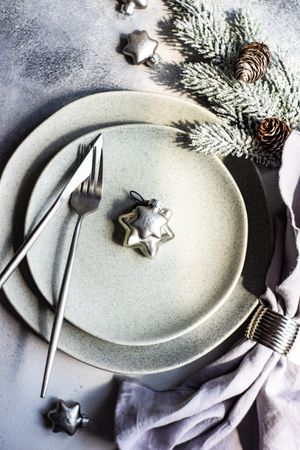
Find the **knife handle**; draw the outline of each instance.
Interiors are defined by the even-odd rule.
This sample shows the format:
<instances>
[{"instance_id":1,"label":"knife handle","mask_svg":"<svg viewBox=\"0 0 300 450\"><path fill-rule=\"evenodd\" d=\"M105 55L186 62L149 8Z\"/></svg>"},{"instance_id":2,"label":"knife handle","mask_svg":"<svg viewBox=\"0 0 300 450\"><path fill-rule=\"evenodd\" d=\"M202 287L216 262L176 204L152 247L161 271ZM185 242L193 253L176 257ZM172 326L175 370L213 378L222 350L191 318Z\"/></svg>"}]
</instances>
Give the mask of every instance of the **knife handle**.
<instances>
[{"instance_id":1,"label":"knife handle","mask_svg":"<svg viewBox=\"0 0 300 450\"><path fill-rule=\"evenodd\" d=\"M61 197L59 196L38 223L27 237L9 262L3 270L0 275L0 290L5 283L23 259L29 250L51 219L55 214L61 204Z\"/></svg>"}]
</instances>

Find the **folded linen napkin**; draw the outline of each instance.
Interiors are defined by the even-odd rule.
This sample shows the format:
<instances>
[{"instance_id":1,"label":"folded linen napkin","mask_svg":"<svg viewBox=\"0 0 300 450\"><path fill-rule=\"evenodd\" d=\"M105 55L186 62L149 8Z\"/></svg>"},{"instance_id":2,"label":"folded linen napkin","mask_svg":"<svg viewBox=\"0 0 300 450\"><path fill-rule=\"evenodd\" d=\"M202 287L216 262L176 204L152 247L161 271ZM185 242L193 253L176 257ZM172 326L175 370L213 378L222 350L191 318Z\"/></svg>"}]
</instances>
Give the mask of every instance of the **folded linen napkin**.
<instances>
[{"instance_id":1,"label":"folded linen napkin","mask_svg":"<svg viewBox=\"0 0 300 450\"><path fill-rule=\"evenodd\" d=\"M134 380L125 380L121 381L115 413L115 424L116 442L121 450L201 450L229 448L235 450L236 446L228 446L231 433L239 424L255 401L258 421L258 440L260 449L273 450L287 448L291 450L300 449L300 369L286 358L261 345L245 338L221 358L195 374L178 387L167 391L159 392ZM279 187L285 207L285 213L275 219L275 241L273 258L266 279L266 291L261 300L267 306L289 317L299 320L300 268L300 133L294 130L287 140L283 151L282 164L279 174Z\"/></svg>"}]
</instances>

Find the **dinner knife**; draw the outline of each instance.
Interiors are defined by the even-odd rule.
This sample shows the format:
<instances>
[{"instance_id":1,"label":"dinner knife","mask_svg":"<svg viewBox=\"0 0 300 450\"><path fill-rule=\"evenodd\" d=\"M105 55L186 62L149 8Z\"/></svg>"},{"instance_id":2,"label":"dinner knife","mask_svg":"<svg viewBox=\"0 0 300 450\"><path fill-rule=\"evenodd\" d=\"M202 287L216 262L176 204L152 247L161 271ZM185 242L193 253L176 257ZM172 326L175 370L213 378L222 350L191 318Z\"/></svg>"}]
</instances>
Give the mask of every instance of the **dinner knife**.
<instances>
[{"instance_id":1,"label":"dinner knife","mask_svg":"<svg viewBox=\"0 0 300 450\"><path fill-rule=\"evenodd\" d=\"M101 155L103 143L103 136L100 134L92 145L92 147L75 172L63 190L32 231L27 237L1 273L0 276L0 290L23 259L31 247L53 217L59 208L69 197L72 192L90 175L92 167L94 148L96 148L96 163L99 162Z\"/></svg>"}]
</instances>

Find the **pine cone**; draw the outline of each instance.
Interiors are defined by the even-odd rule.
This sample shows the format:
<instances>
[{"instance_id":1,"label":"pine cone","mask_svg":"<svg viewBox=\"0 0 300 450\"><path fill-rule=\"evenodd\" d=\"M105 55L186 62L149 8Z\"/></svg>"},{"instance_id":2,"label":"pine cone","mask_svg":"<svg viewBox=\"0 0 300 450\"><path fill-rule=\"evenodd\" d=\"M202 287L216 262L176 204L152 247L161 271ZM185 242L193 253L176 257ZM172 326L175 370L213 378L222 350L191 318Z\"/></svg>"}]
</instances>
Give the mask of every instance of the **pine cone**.
<instances>
[{"instance_id":1,"label":"pine cone","mask_svg":"<svg viewBox=\"0 0 300 450\"><path fill-rule=\"evenodd\" d=\"M235 66L235 76L237 80L246 83L252 83L256 81L262 77L265 73L269 64L271 59L271 55L269 49L265 44L256 42L252 42L244 46L242 50L237 59Z\"/></svg>"},{"instance_id":2,"label":"pine cone","mask_svg":"<svg viewBox=\"0 0 300 450\"><path fill-rule=\"evenodd\" d=\"M287 123L275 117L270 118L266 118L260 121L257 127L257 137L260 143L261 148L266 151L270 154L280 153L282 150L285 142L291 130Z\"/></svg>"}]
</instances>

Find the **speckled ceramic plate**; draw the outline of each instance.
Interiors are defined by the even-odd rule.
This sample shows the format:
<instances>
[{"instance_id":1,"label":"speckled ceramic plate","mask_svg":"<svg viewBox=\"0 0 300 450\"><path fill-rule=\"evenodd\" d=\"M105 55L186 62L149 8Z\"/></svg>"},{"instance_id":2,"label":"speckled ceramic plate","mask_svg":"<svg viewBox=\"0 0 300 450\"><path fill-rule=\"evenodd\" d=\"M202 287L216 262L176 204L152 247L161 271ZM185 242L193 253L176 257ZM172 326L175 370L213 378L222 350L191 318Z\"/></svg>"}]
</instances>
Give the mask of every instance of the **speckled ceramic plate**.
<instances>
[{"instance_id":1,"label":"speckled ceramic plate","mask_svg":"<svg viewBox=\"0 0 300 450\"><path fill-rule=\"evenodd\" d=\"M35 220L40 218L43 211L56 197L68 180L70 169L74 164L80 143L89 144L101 131L103 135L105 160L104 193L99 211L84 218L65 317L73 324L98 338L122 345L148 345L170 340L190 330L209 318L229 296L238 281L243 266L247 240L247 217L243 199L230 173L219 159L186 151L181 141L184 133L174 128L147 124L137 124L108 128L84 135L67 146L49 163L36 184L29 205L26 223L26 234ZM136 251L122 247L123 232L117 224L118 216L132 208L132 203L127 194L132 188L147 198L158 198L174 212L170 224L176 238L160 247L156 260L149 260ZM38 287L46 299L55 304L58 297L60 286L77 215L70 210L68 204L64 204L28 255L29 266Z\"/></svg>"},{"instance_id":2,"label":"speckled ceramic plate","mask_svg":"<svg viewBox=\"0 0 300 450\"><path fill-rule=\"evenodd\" d=\"M78 329L67 321L64 322L59 345L60 349L83 362L108 370L121 373L146 373L162 371L181 366L197 359L219 345L241 325L257 305L257 296L263 292L265 273L267 269L272 248L271 235L271 224L260 179L254 165L248 161L237 159L230 159L225 162L243 194L248 214L249 235L246 258L242 274L236 287L229 298L209 320L185 334L173 340L155 346L121 346L98 339ZM68 105L53 115L30 134L18 148L9 161L2 175L0 186L1 207L5 213L0 215L2 242L0 253L1 261L5 264L22 241L23 235L25 214L32 187L44 166L66 143L88 131L97 129L102 126L123 122L146 122L169 125L176 124L180 126L193 121L216 120L215 116L193 103L172 97L140 92L115 92L91 95ZM53 320L53 313L35 286L27 267L24 265L18 268L3 289L11 304L29 326L48 341Z\"/></svg>"}]
</instances>

